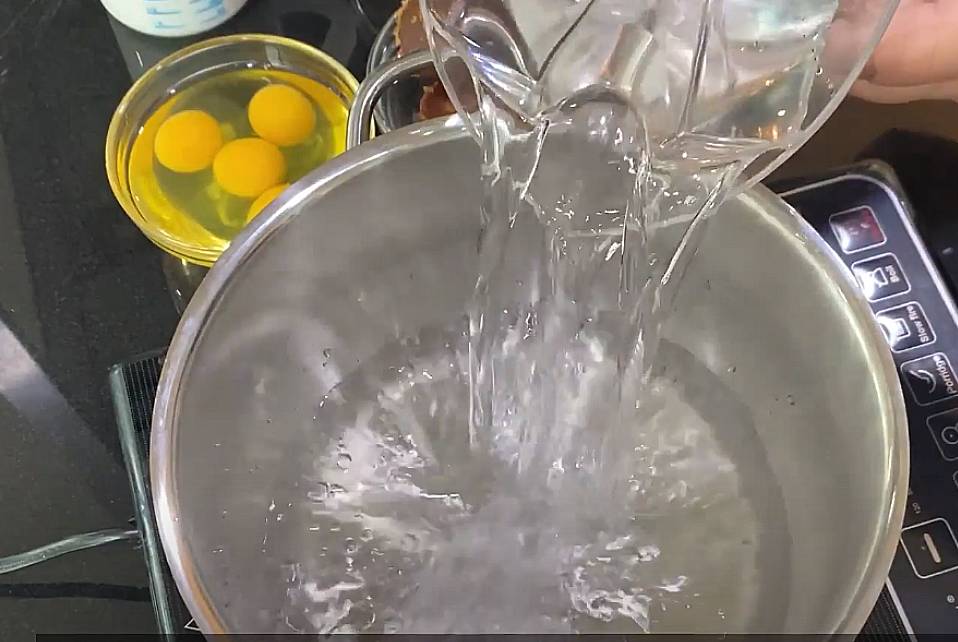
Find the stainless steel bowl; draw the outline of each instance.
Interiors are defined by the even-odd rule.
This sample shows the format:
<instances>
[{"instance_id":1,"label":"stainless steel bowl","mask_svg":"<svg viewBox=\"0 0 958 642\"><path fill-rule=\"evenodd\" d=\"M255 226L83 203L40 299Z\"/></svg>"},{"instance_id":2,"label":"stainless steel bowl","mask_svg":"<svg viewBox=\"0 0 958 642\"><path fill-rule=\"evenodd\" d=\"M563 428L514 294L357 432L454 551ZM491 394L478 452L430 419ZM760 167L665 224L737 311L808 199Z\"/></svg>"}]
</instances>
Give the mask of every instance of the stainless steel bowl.
<instances>
[{"instance_id":1,"label":"stainless steel bowl","mask_svg":"<svg viewBox=\"0 0 958 642\"><path fill-rule=\"evenodd\" d=\"M308 531L307 517L290 508L281 537L265 528L271 505L304 494L299 466L310 458L318 437L312 418L321 397L401 337L460 319L474 283L479 194L477 149L463 129L433 121L380 137L329 162L288 191L237 238L204 280L182 319L167 358L155 406L151 469L156 514L165 550L180 591L201 629L206 633L289 631L283 616L292 560L315 560L323 539ZM865 621L885 580L896 547L907 487L908 461L906 418L897 375L884 338L851 278L802 219L768 190L756 189L726 203L711 223L667 326L659 366L690 390L698 386L709 391L696 408L704 418L731 411L744 418L741 423L716 421L715 439L740 472L740 494L757 517L761 529L754 573L728 581L728 589L747 590L755 601L748 617L721 626L732 632L857 632ZM715 628L693 608L681 628L689 632ZM674 243L678 237L661 232L662 243Z\"/></svg>"}]
</instances>

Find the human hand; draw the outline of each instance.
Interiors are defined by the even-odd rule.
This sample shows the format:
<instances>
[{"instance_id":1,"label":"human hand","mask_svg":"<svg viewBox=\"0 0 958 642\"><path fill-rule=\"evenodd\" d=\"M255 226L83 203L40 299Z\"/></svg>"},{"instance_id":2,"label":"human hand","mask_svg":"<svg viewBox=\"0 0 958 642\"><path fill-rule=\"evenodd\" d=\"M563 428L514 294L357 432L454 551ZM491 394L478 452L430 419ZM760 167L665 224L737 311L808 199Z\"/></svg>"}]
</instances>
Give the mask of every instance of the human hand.
<instances>
[{"instance_id":1,"label":"human hand","mask_svg":"<svg viewBox=\"0 0 958 642\"><path fill-rule=\"evenodd\" d=\"M900 6L883 38L852 91L853 95L875 102L899 103L922 99L945 99L958 100L958 0L901 0Z\"/></svg>"}]
</instances>

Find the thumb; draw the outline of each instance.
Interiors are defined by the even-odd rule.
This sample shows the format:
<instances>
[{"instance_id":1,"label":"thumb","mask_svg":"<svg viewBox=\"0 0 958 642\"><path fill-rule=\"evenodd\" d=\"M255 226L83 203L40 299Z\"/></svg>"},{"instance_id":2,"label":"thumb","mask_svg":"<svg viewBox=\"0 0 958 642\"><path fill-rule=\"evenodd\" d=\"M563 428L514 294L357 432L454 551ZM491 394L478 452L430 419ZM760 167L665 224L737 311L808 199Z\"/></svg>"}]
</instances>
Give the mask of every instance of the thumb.
<instances>
[{"instance_id":1,"label":"thumb","mask_svg":"<svg viewBox=\"0 0 958 642\"><path fill-rule=\"evenodd\" d=\"M867 80L860 80L852 86L851 94L859 98L876 103L894 104L910 102L918 100L951 100L958 101L958 80L932 84L905 86L887 86L874 83Z\"/></svg>"},{"instance_id":2,"label":"thumb","mask_svg":"<svg viewBox=\"0 0 958 642\"><path fill-rule=\"evenodd\" d=\"M958 0L903 0L888 29L874 53L863 78L868 82L887 87L924 87L931 91L930 86L958 79ZM945 91L945 87L932 92Z\"/></svg>"}]
</instances>

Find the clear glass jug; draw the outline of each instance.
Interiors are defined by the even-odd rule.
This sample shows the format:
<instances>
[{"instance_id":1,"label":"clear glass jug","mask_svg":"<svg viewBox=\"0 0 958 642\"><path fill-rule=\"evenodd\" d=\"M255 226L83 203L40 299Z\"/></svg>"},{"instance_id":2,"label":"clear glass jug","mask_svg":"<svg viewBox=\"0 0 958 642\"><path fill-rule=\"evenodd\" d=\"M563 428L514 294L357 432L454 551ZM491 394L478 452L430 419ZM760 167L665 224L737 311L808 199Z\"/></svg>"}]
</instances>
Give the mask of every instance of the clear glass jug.
<instances>
[{"instance_id":1,"label":"clear glass jug","mask_svg":"<svg viewBox=\"0 0 958 642\"><path fill-rule=\"evenodd\" d=\"M754 141L767 147L741 175L749 182L755 182L776 167L830 116L861 70L897 6L897 0L422 0L423 12L440 75L460 113L472 113L473 134L478 135L475 95L483 94L527 121L570 96L586 91L612 93L642 114L652 148L684 135L699 135L718 140Z\"/></svg>"},{"instance_id":2,"label":"clear glass jug","mask_svg":"<svg viewBox=\"0 0 958 642\"><path fill-rule=\"evenodd\" d=\"M603 390L622 390L628 381L648 381L662 324L703 235L705 224L724 199L767 174L819 126L849 89L891 17L897 0L420 0L435 65L450 98L482 148L484 193L479 273L474 304L470 312L472 423L479 435L521 413L512 403L498 403L493 389L529 389L559 416L595 416L598 409L579 410L582 395L563 394L555 373L572 373L570 387L576 386L579 355L601 344L611 364ZM503 353L516 324L513 308L532 310L552 323L526 335L546 345L529 364ZM538 230L540 242L531 244L516 232L526 223ZM681 230L680 237L658 233L669 226ZM550 173L562 179L551 183L542 177ZM530 424L550 425L549 419Z\"/></svg>"}]
</instances>

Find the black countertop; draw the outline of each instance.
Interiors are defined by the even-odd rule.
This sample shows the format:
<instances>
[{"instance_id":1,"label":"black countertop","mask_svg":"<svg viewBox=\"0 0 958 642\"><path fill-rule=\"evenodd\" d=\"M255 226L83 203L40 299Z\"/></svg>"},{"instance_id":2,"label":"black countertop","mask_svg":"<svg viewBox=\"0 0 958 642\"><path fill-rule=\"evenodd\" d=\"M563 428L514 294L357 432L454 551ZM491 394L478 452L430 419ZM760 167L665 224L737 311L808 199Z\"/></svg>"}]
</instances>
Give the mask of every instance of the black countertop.
<instances>
[{"instance_id":1,"label":"black countertop","mask_svg":"<svg viewBox=\"0 0 958 642\"><path fill-rule=\"evenodd\" d=\"M178 42L154 41L113 25L98 3L88 0L0 0L0 512L0 556L16 553L78 532L126 526L133 512L106 380L110 365L167 344L178 320L161 270L161 254L132 225L115 202L105 179L102 145L111 113L136 73ZM0 639L13 642L32 639L35 632L130 632L155 630L151 608L146 599L146 573L141 552L128 544L117 544L65 557L0 578ZM815 172L852 160L865 145L890 127L913 128L958 140L958 105L918 104L905 107L880 107L849 100L827 127L778 174ZM282 23L264 29L259 6L283 0L251 0L250 7L225 29L278 31ZM314 36L324 25L293 20L286 27L306 29L305 37ZM361 71L362 59L348 63Z\"/></svg>"},{"instance_id":2,"label":"black countertop","mask_svg":"<svg viewBox=\"0 0 958 642\"><path fill-rule=\"evenodd\" d=\"M134 354L167 344L177 320L160 268L160 255L117 207L104 177L103 144L109 117L131 80L103 9L89 0L3 0L0 4L0 511L0 555L12 554L79 532L126 526L133 513L106 381L109 366ZM154 627L151 607L145 599L146 574L141 551L123 543L67 557L0 578L0 638L13 641L32 639L34 632L151 631ZM65 597L11 597L25 594Z\"/></svg>"},{"instance_id":3,"label":"black countertop","mask_svg":"<svg viewBox=\"0 0 958 642\"><path fill-rule=\"evenodd\" d=\"M0 556L21 552L76 533L127 526L133 512L107 381L109 366L168 344L178 319L162 272L161 255L126 217L113 198L105 177L103 147L109 119L132 79L160 57L184 45L188 39L152 39L114 23L94 0L0 0L0 512ZM142 550L122 542L53 560L0 578L0 640L31 640L36 632L153 632L155 628ZM331 22L311 15L315 0L252 0L246 9L216 32L263 31L281 33L323 45L359 75L365 64L365 50L376 33L353 9L354 0L323 0L327 9L354 21L355 30L331 29ZM376 0L374 8L392 1Z\"/></svg>"}]
</instances>

